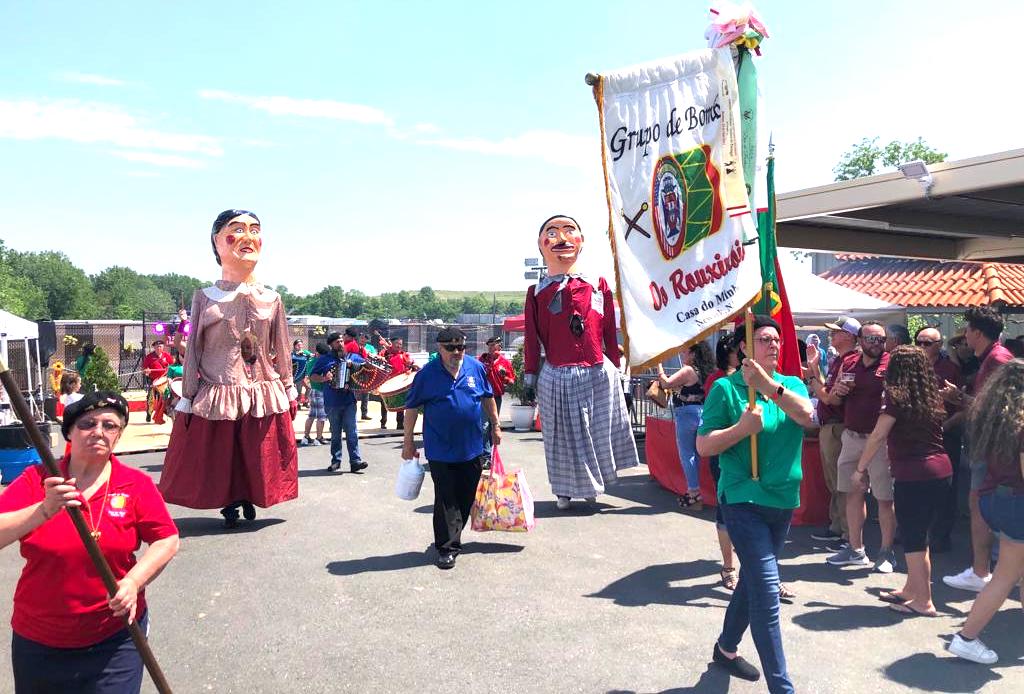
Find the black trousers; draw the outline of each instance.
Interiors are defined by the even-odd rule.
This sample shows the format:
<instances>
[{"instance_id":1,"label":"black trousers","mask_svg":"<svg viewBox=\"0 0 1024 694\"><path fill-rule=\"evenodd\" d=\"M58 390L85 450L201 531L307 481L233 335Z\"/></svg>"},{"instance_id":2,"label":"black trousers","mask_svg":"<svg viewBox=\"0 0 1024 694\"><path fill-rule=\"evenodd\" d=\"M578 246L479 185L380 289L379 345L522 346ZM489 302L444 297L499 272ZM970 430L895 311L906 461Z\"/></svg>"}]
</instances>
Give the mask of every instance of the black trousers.
<instances>
[{"instance_id":1,"label":"black trousers","mask_svg":"<svg viewBox=\"0 0 1024 694\"><path fill-rule=\"evenodd\" d=\"M461 549L461 533L469 521L477 487L481 474L481 462L479 458L475 458L470 461L455 463L429 461L430 474L434 485L435 499L433 513L433 524L436 547L439 553L448 553L457 554Z\"/></svg>"},{"instance_id":2,"label":"black trousers","mask_svg":"<svg viewBox=\"0 0 1024 694\"><path fill-rule=\"evenodd\" d=\"M386 428L389 412L384 405L382 398L379 396L374 396L374 400L380 402L381 406L381 429ZM404 410L400 410L396 412L397 428L402 429L404 425Z\"/></svg>"},{"instance_id":3,"label":"black trousers","mask_svg":"<svg viewBox=\"0 0 1024 694\"><path fill-rule=\"evenodd\" d=\"M961 460L962 438L960 430L944 433L943 440L944 447L951 461L953 473L950 487L946 489L936 517L931 530L932 541L948 542L950 538L958 514L959 484Z\"/></svg>"}]
</instances>

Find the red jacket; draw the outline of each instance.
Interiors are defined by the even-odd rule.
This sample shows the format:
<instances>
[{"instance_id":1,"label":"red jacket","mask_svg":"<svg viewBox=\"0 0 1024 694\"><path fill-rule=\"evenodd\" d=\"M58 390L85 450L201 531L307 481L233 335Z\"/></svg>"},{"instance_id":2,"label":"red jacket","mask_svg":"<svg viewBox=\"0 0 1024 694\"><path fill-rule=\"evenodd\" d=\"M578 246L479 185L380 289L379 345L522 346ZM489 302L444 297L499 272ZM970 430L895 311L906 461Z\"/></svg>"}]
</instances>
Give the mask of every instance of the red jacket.
<instances>
[{"instance_id":1,"label":"red jacket","mask_svg":"<svg viewBox=\"0 0 1024 694\"><path fill-rule=\"evenodd\" d=\"M550 307L560 286L557 282L549 283L537 294L535 285L529 288L525 304L524 370L526 374L538 374L540 364L540 344L544 346L548 363L555 367L568 366L593 366L601 363L606 355L617 369L620 362L620 353L617 343L612 293L604 278L600 278L596 287L582 278L572 277L562 290L562 310L554 315ZM570 331L570 319L575 314L579 315L583 326L583 333L577 337Z\"/></svg>"},{"instance_id":2,"label":"red jacket","mask_svg":"<svg viewBox=\"0 0 1024 694\"><path fill-rule=\"evenodd\" d=\"M512 384L515 380L515 375L511 363L501 354L493 355L489 352L481 355L479 359L484 365L487 371L489 381L492 387L495 396L499 397L503 395L507 386Z\"/></svg>"}]
</instances>

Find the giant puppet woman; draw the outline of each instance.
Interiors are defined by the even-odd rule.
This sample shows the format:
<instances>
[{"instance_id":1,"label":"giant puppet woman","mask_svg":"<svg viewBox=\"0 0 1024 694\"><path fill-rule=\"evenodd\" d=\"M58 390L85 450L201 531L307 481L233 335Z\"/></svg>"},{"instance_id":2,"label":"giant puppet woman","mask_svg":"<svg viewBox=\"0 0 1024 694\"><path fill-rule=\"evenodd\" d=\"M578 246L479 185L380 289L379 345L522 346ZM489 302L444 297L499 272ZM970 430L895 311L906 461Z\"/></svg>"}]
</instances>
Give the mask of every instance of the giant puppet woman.
<instances>
[{"instance_id":1,"label":"giant puppet woman","mask_svg":"<svg viewBox=\"0 0 1024 694\"><path fill-rule=\"evenodd\" d=\"M185 416L176 416L159 486L167 502L198 509L220 508L227 527L236 526L240 508L247 521L255 518L255 505L265 508L297 497L297 453L292 421L296 408L286 316L280 294L258 283L253 274L261 253L262 241L259 218L244 210L226 210L215 219L210 236L214 255L221 268L221 281L195 292L191 306L192 328L185 356L182 396L176 409Z\"/></svg>"},{"instance_id":2,"label":"giant puppet woman","mask_svg":"<svg viewBox=\"0 0 1024 694\"><path fill-rule=\"evenodd\" d=\"M606 484L616 481L617 470L638 465L638 458L618 371L620 358L611 290L604 278L592 279L578 273L577 262L584 238L574 218L560 215L547 219L541 226L537 243L548 269L548 275L528 290L525 306L525 334L524 353L526 385L537 390L548 474L560 510L568 509L571 497L592 500L605 491ZM541 367L540 345L544 345L545 361Z\"/></svg>"}]
</instances>

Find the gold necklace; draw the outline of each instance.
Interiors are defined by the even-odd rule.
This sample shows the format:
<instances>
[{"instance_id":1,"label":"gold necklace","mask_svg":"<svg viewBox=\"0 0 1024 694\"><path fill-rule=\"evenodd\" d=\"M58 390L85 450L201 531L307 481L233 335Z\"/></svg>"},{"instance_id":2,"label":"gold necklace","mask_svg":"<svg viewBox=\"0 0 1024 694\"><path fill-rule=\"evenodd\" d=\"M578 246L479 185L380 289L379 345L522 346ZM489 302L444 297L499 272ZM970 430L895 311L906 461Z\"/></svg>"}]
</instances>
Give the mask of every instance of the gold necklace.
<instances>
[{"instance_id":1,"label":"gold necklace","mask_svg":"<svg viewBox=\"0 0 1024 694\"><path fill-rule=\"evenodd\" d=\"M102 521L108 497L109 479L109 475L107 480L104 484L103 491L103 499L99 515L99 522L94 522L93 515L91 509L91 501L85 503L89 518L90 534L93 539L98 541L103 533L98 529Z\"/></svg>"}]
</instances>

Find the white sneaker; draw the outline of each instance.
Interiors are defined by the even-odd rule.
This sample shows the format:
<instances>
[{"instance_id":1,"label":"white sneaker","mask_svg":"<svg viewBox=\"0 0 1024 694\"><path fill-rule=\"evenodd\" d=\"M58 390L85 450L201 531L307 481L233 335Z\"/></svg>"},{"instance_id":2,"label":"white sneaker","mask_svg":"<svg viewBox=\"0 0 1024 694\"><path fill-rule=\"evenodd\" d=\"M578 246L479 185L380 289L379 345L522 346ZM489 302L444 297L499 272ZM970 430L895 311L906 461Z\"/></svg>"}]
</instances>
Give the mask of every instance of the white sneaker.
<instances>
[{"instance_id":1,"label":"white sneaker","mask_svg":"<svg viewBox=\"0 0 1024 694\"><path fill-rule=\"evenodd\" d=\"M568 510L570 507L570 497L557 496L556 506L558 510Z\"/></svg>"},{"instance_id":2,"label":"white sneaker","mask_svg":"<svg viewBox=\"0 0 1024 694\"><path fill-rule=\"evenodd\" d=\"M956 634L948 645L947 650L957 656L980 664L989 665L995 664L998 660L998 656L996 652L988 648L979 638L969 641Z\"/></svg>"},{"instance_id":3,"label":"white sneaker","mask_svg":"<svg viewBox=\"0 0 1024 694\"><path fill-rule=\"evenodd\" d=\"M976 592L981 592L991 579L991 575L982 578L977 575L970 566L960 573L955 575L943 577L943 582L947 585L954 588Z\"/></svg>"}]
</instances>

